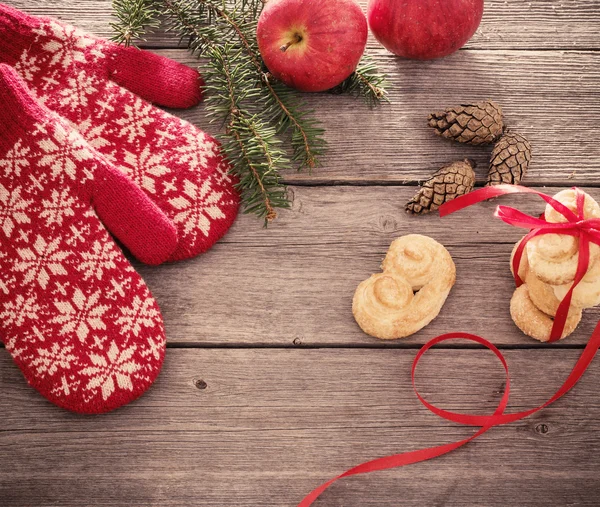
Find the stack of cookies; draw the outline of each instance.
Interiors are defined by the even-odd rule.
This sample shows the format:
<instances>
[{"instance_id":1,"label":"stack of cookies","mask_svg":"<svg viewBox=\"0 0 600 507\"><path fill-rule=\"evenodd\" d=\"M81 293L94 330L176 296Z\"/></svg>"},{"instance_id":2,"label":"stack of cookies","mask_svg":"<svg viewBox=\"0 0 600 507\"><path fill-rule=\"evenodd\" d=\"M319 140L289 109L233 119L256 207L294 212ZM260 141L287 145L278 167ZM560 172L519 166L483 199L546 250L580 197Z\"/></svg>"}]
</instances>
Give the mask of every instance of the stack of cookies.
<instances>
[{"instance_id":1,"label":"stack of cookies","mask_svg":"<svg viewBox=\"0 0 600 507\"><path fill-rule=\"evenodd\" d=\"M525 334L541 341L548 341L559 305L573 284L577 270L579 255L579 238L569 235L552 233L535 237L528 242L523 252L519 268L519 277L525 282L515 292L511 300L510 311L514 322ZM574 331L581 319L583 309L600 305L600 246L590 242L590 257L588 269L583 279L574 289L568 316L561 338L568 336ZM577 213L576 192L571 189L556 194L553 198ZM585 193L584 219L600 218L600 206L593 198ZM545 212L545 220L552 223L560 223L568 221L562 215L547 204ZM511 259L511 271L513 265L512 260L520 242L515 245Z\"/></svg>"}]
</instances>

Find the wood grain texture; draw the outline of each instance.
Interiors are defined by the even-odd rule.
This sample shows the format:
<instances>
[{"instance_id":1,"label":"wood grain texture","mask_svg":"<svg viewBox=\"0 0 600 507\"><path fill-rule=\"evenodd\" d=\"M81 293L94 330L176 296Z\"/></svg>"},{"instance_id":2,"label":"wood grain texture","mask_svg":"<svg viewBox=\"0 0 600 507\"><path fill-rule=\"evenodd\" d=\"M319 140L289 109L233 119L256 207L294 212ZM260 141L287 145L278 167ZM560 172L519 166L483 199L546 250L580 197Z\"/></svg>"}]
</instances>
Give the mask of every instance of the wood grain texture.
<instances>
[{"instance_id":1,"label":"wood grain texture","mask_svg":"<svg viewBox=\"0 0 600 507\"><path fill-rule=\"evenodd\" d=\"M484 16L480 27L466 48L483 49L535 49L539 48L582 49L600 49L600 34L597 28L600 23L600 15L596 0L486 0ZM109 23L113 20L111 14L111 0L71 0L67 2L56 0L5 0L8 4L26 10L31 14L57 16L69 22L77 23L80 27L103 36L111 36L111 29ZM176 36L159 32L148 38L147 46L174 47L177 41ZM370 48L380 48L374 38L370 37ZM359 0L365 11L367 0Z\"/></svg>"},{"instance_id":2,"label":"wood grain texture","mask_svg":"<svg viewBox=\"0 0 600 507\"><path fill-rule=\"evenodd\" d=\"M137 266L162 306L170 346L160 379L141 400L103 417L81 417L55 408L29 387L5 350L0 349L0 506L14 507L59 505L63 507L292 507L315 486L355 464L371 458L465 438L474 430L438 420L419 404L410 386L409 368L417 346L439 333L460 330L481 334L503 347L533 347L506 351L513 387L510 411L524 410L547 400L569 372L583 346L600 316L600 310L587 311L577 333L557 345L544 346L518 332L507 312L513 287L508 267L509 253L520 232L491 218L496 202L485 203L448 218L406 216L402 207L417 189L415 185L447 162L464 157L476 159L478 180L484 181L489 150L451 144L436 138L424 123L428 111L471 100L492 98L503 104L509 125L531 139L535 157L526 185L587 186L593 197L600 200L600 102L600 7L597 0L487 0L483 24L465 50L438 62L414 62L396 59L370 39L369 51L390 77L392 104L371 111L350 97L319 95L306 96L326 126L330 149L323 166L311 174L286 173L294 206L267 230L253 217L241 216L228 235L209 252L191 261L158 267ZM467 447L438 460L338 482L316 503L316 507L477 506L597 506L600 495L597 448L600 444L600 371L593 365L574 391L534 417L492 430ZM407 233L428 234L446 245L455 259L459 278L439 318L414 337L386 344L362 334L351 315L351 298L358 283L376 271L392 239ZM492 413L504 387L502 372L489 352L462 348L432 351L419 369L419 387L429 400L452 410ZM54 15L101 36L110 35L110 0L7 0L32 14ZM145 45L192 66L197 62L176 45L174 36L157 33ZM501 201L537 215L543 207L535 198L511 197ZM177 114L214 133L202 106Z\"/></svg>"},{"instance_id":3,"label":"wood grain texture","mask_svg":"<svg viewBox=\"0 0 600 507\"><path fill-rule=\"evenodd\" d=\"M311 173L290 171L284 175L288 184L413 184L426 179L443 165L467 157L477 162L476 176L480 183L486 181L491 147L473 147L440 139L427 125L427 113L455 104L492 98L504 107L507 126L530 139L533 149L533 161L523 183L529 185L571 185L600 186L600 122L600 102L597 98L600 79L600 52L516 51L463 51L446 59L433 62L414 62L382 56L377 59L380 66L390 77L390 103L371 110L353 97L316 94L306 96L307 105L316 111L325 128L329 149L323 160L323 165ZM209 123L203 105L189 110L172 112L213 134L219 132L219 125ZM183 50L159 50L161 54L195 67L198 63Z\"/></svg>"},{"instance_id":4,"label":"wood grain texture","mask_svg":"<svg viewBox=\"0 0 600 507\"><path fill-rule=\"evenodd\" d=\"M169 350L163 373L149 393L133 404L103 417L81 417L53 407L29 388L4 351L0 351L0 413L4 414L0 434L0 499L5 507L59 506L230 507L293 507L312 488L353 465L375 457L465 438L475 430L441 421L419 404L410 387L409 370L415 351L389 350L267 350ZM402 507L487 505L593 506L600 495L597 450L600 443L600 404L597 394L600 370L592 367L575 390L546 410L526 420L492 430L473 443L445 457L405 468L346 480L333 486L315 506L322 507ZM419 389L433 402L452 409L477 413L493 412L503 389L503 372L489 351L432 351L419 368ZM514 394L509 411L524 410L546 401L566 376L579 354L575 350L508 351ZM198 379L206 381L207 388L199 391L193 383Z\"/></svg>"},{"instance_id":5,"label":"wood grain texture","mask_svg":"<svg viewBox=\"0 0 600 507\"><path fill-rule=\"evenodd\" d=\"M456 104L492 98L503 106L508 127L526 136L533 145L533 161L523 183L529 185L600 185L600 134L598 90L600 79L600 52L528 51L462 51L452 56L435 62L419 62L397 59L382 55L376 59L380 67L390 78L390 103L371 110L353 97L322 94L305 95L308 105L316 111L325 128L329 149L323 160L323 165L311 173L291 171L284 175L286 182L292 184L371 183L396 184L411 184L426 179L443 165L467 157L477 162L476 176L480 183L486 181L491 147L473 147L440 139L426 123L428 113ZM178 115L214 134L218 132L218 125L209 125L203 105L187 111L173 111ZM194 66L198 63L181 50L160 50L161 54Z\"/></svg>"},{"instance_id":6,"label":"wood grain texture","mask_svg":"<svg viewBox=\"0 0 600 507\"><path fill-rule=\"evenodd\" d=\"M493 212L499 201L484 203L443 219L436 215L417 217L406 215L403 206L417 187L293 187L293 209L281 213L280 218L266 230L253 216L240 216L231 231L208 253L188 262L158 267L137 266L163 308L169 342L203 345L282 345L341 346L357 344L372 346L402 346L419 344L438 334L459 330L483 334L496 343L538 346L538 342L525 336L514 326L508 312L510 298L514 289L508 265L512 245L525 233L493 218ZM391 242L397 237L409 233L427 234L448 247L457 267L457 281L439 317L421 332L406 339L392 342L383 342L365 335L355 323L351 310L352 297L359 282L377 271ZM580 327L565 343L586 343L600 314L598 309L586 311ZM513 205L536 216L543 211L543 201L532 196L502 197L502 204ZM600 200L600 189L590 189L591 195Z\"/></svg>"},{"instance_id":7,"label":"wood grain texture","mask_svg":"<svg viewBox=\"0 0 600 507\"><path fill-rule=\"evenodd\" d=\"M289 182L311 181L408 183L426 179L443 165L469 156L479 164L476 173L479 181L486 181L491 147L472 147L440 139L427 124L428 113L456 104L492 99L503 106L507 126L527 137L532 144L533 160L524 182L529 185L563 184L568 181L574 184L598 185L600 181L600 148L596 140L600 137L600 127L596 119L600 113L597 88L600 81L600 52L478 51L462 51L443 60L425 63L382 57L377 61L390 77L390 103L371 111L351 97L310 96L307 100L317 111L325 126L330 147L322 167L310 174L305 173L286 176Z\"/></svg>"},{"instance_id":8,"label":"wood grain texture","mask_svg":"<svg viewBox=\"0 0 600 507\"><path fill-rule=\"evenodd\" d=\"M600 102L596 99L600 78L600 51L517 51L504 49L487 51L465 50L439 61L421 62L398 59L381 49L372 51L380 68L389 75L391 104L371 110L353 97L322 94L307 95L306 100L323 124L330 147L319 168L311 173L291 171L284 176L289 184L340 183L365 184L372 183L403 184L424 180L443 165L468 156L476 161L478 182L486 179L491 147L472 147L448 142L437 137L427 125L427 113L455 104L492 98L504 107L507 125L526 136L533 145L533 161L524 183L530 185L557 185L561 184L600 185L600 123ZM95 26L87 26L86 20L102 20L101 12L109 12L108 2L86 2L86 11L79 2L26 4L12 3L31 12L59 15L97 33L104 33ZM203 106L175 113L214 134L219 131L219 125L209 125ZM158 51L164 55L195 67L198 62L183 49ZM586 13L593 18L600 11L581 1L563 3ZM528 10L527 2L502 2L497 5L519 5ZM557 3L539 2L553 12ZM590 18L584 26L592 26Z\"/></svg>"}]
</instances>

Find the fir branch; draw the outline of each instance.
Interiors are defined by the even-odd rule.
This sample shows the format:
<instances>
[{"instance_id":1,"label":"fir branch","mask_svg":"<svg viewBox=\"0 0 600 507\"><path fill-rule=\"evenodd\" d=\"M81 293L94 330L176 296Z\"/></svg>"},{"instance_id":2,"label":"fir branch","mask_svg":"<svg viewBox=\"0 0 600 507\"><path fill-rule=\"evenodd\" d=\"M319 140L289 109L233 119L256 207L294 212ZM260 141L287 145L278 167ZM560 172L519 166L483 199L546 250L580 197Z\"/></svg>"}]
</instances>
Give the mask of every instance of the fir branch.
<instances>
[{"instance_id":1,"label":"fir branch","mask_svg":"<svg viewBox=\"0 0 600 507\"><path fill-rule=\"evenodd\" d=\"M239 7L242 11L251 13L253 19L257 19L264 6L268 0L234 0L234 7Z\"/></svg>"},{"instance_id":2,"label":"fir branch","mask_svg":"<svg viewBox=\"0 0 600 507\"><path fill-rule=\"evenodd\" d=\"M112 25L116 33L113 40L127 44L158 24L159 15L166 14L170 31L177 32L181 41L185 40L190 51L198 57L208 56L208 63L203 63L203 73L206 84L208 114L212 121L221 121L225 134L220 137L223 151L231 163L246 211L263 217L267 223L276 217L276 208L290 207L285 186L281 180L279 169L291 169L291 163L281 146L281 135L289 131L292 150L291 158L299 169L316 167L326 148L323 129L298 93L272 78L261 57L255 35L258 16L263 6L263 0L113 0L118 22ZM386 99L383 88L384 78L378 74L375 65L367 60L362 63L355 73L338 88L337 92L362 96L372 104Z\"/></svg>"},{"instance_id":3,"label":"fir branch","mask_svg":"<svg viewBox=\"0 0 600 507\"><path fill-rule=\"evenodd\" d=\"M299 163L298 170L305 168L312 170L317 166L326 146L326 142L323 137L324 129L318 128L316 120L306 120L306 116L312 115L313 111L306 111L300 114L300 109L305 109L303 102L283 84L272 82L270 73L265 71L256 40L253 36L256 30L256 23L252 21L237 20L235 14L229 14L225 10L221 10L220 16L227 22L238 37L240 42L250 57L268 92L270 97L265 104L276 116L279 111L278 125L277 130L281 133L290 129L292 133L293 160ZM207 4L212 0L198 0Z\"/></svg>"},{"instance_id":4,"label":"fir branch","mask_svg":"<svg viewBox=\"0 0 600 507\"><path fill-rule=\"evenodd\" d=\"M222 48L214 47L208 52L210 62L205 77L209 94L207 100L207 108L211 117L222 119L226 125L226 133L230 140L224 140L224 149L240 182L237 187L241 191L246 213L253 213L265 218L266 224L277 217L275 209L289 207L286 189L281 183L278 169L289 167L289 162L279 147L280 141L277 137L275 129L265 126L256 115L251 115L243 106L244 101L256 98L257 93L255 89L247 87L247 79L252 77L244 60L245 56L240 49L235 50L229 43Z\"/></svg>"},{"instance_id":5,"label":"fir branch","mask_svg":"<svg viewBox=\"0 0 600 507\"><path fill-rule=\"evenodd\" d=\"M254 102L260 100L260 89L251 83L257 83L256 74L249 55L241 48L235 48L231 43L219 44L221 34L216 26L206 24L207 10L191 12L182 0L164 0L165 5L172 16L171 27L184 37L190 37L189 49L194 53L209 57L203 76L207 93L206 103L211 121L220 120L225 128L225 136L217 136L222 143L222 148L231 164L233 172L239 180L238 186L246 213L254 213L265 219L265 224L275 219L277 215L275 208L288 208L287 192L280 180L279 169L289 167L289 162L279 147L280 142L274 128L266 126L257 116L250 113L244 107L244 101Z\"/></svg>"},{"instance_id":6,"label":"fir branch","mask_svg":"<svg viewBox=\"0 0 600 507\"><path fill-rule=\"evenodd\" d=\"M186 38L189 38L188 48L192 54L199 55L217 46L219 32L204 20L203 12L197 13L186 8L185 3L178 0L164 0L164 4L166 8L166 13L170 15L170 23L169 30L177 32L180 36L180 41Z\"/></svg>"},{"instance_id":7,"label":"fir branch","mask_svg":"<svg viewBox=\"0 0 600 507\"><path fill-rule=\"evenodd\" d=\"M281 185L278 171L273 171L271 156L267 157L266 162L259 159L264 155L265 143L275 139L275 133L274 129L266 127L254 117L246 118L239 112L232 120L228 128L228 133L233 139L234 143L230 142L223 145L225 153L229 156L232 163L232 172L239 177L238 188L241 192L245 205L245 213L252 213L265 218L265 225L275 219L277 215L275 208L290 208L285 187Z\"/></svg>"},{"instance_id":8,"label":"fir branch","mask_svg":"<svg viewBox=\"0 0 600 507\"><path fill-rule=\"evenodd\" d=\"M292 134L291 141L293 152L293 160L298 162L298 169L308 168L310 170L318 166L320 157L324 152L326 143L323 137L324 131L315 120L307 118L309 112L299 113L305 107L300 98L281 83L273 82L265 70L254 34L256 30L256 20L244 17L239 8L228 10L222 1L216 0L165 0L167 7L177 15L176 27L180 32L182 28L189 31L192 26L197 36L199 25L211 26L215 30L210 32L204 26L200 30L203 36L209 38L216 43L221 40L228 40L232 35L236 38L238 46L244 50L268 94L264 102L270 116L277 120L277 129L280 134L290 129ZM185 12L197 12L196 19L185 18ZM198 45L196 50L200 51L207 46L206 43ZM175 3L176 10L172 8Z\"/></svg>"},{"instance_id":9,"label":"fir branch","mask_svg":"<svg viewBox=\"0 0 600 507\"><path fill-rule=\"evenodd\" d=\"M263 74L263 80L270 93L264 101L264 113L277 128L278 132L282 133L288 130L292 131L291 143L293 150L292 159L298 163L298 170L305 168L311 170L318 166L320 157L325 152L327 144L324 138L324 129L320 127L319 122L311 117L315 111L305 109L307 107L294 91L280 82L271 80L271 76L268 72Z\"/></svg>"},{"instance_id":10,"label":"fir branch","mask_svg":"<svg viewBox=\"0 0 600 507\"><path fill-rule=\"evenodd\" d=\"M156 0L113 0L112 4L114 13L117 19L117 22L110 23L111 28L115 31L115 35L110 39L116 42L127 46L131 45L133 39L142 39L143 35L151 29L158 27L160 23L158 17L160 13L156 6Z\"/></svg>"},{"instance_id":11,"label":"fir branch","mask_svg":"<svg viewBox=\"0 0 600 507\"><path fill-rule=\"evenodd\" d=\"M389 102L385 88L387 84L386 76L379 73L376 65L370 56L364 55L360 63L355 72L339 85L329 92L336 94L350 94L358 97L362 97L368 105L374 106L384 101Z\"/></svg>"}]
</instances>

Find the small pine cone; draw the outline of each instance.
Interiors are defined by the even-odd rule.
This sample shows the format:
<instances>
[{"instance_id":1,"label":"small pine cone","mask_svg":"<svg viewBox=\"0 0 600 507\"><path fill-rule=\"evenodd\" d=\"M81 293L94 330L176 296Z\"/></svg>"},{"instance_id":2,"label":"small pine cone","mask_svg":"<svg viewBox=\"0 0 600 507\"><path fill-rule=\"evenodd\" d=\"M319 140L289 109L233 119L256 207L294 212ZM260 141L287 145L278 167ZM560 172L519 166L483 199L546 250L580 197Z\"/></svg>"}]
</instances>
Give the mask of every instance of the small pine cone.
<instances>
[{"instance_id":1,"label":"small pine cone","mask_svg":"<svg viewBox=\"0 0 600 507\"><path fill-rule=\"evenodd\" d=\"M446 109L444 112L433 113L429 115L429 126L435 129L436 133L441 136L459 142L474 145L490 144L494 142L502 135L504 128L502 109L498 104L488 100L471 105L462 105Z\"/></svg>"},{"instance_id":2,"label":"small pine cone","mask_svg":"<svg viewBox=\"0 0 600 507\"><path fill-rule=\"evenodd\" d=\"M475 182L475 175L473 169L476 163L468 159L464 159L443 167L433 175L430 179L423 183L419 191L406 205L406 211L410 214L424 214L436 210L444 203L454 199L469 192L473 189Z\"/></svg>"},{"instance_id":3,"label":"small pine cone","mask_svg":"<svg viewBox=\"0 0 600 507\"><path fill-rule=\"evenodd\" d=\"M487 186L502 184L513 184L518 185L525 175L532 157L531 145L526 138L517 133L507 132L499 139L494 148L491 155Z\"/></svg>"}]
</instances>

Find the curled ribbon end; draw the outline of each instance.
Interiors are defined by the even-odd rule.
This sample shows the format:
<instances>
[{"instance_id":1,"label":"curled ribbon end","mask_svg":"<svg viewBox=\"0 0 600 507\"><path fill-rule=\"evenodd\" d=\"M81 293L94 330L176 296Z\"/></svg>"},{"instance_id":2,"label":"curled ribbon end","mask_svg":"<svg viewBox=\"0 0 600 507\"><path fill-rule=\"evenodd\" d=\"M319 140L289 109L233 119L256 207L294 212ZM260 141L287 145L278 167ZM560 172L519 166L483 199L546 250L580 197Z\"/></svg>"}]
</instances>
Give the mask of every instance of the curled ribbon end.
<instances>
[{"instance_id":1,"label":"curled ribbon end","mask_svg":"<svg viewBox=\"0 0 600 507\"><path fill-rule=\"evenodd\" d=\"M442 418L463 425L480 427L480 430L463 440L388 456L365 462L350 469L317 487L300 502L297 507L311 507L315 501L330 485L341 479L362 474L405 466L439 457L465 445L495 426L511 423L532 415L553 403L573 388L578 382L594 358L600 346L600 323L598 323L588 343L568 377L551 398L539 406L527 410L509 414L505 413L509 400L511 385L508 364L500 350L487 340L479 336L461 332L444 334L432 339L423 346L415 357L411 370L411 381L417 398L428 410ZM505 387L496 409L492 414L476 415L444 410L428 402L418 391L416 385L416 374L417 366L423 355L436 344L452 339L465 339L482 345L491 351L499 360L505 373Z\"/></svg>"},{"instance_id":2,"label":"curled ribbon end","mask_svg":"<svg viewBox=\"0 0 600 507\"><path fill-rule=\"evenodd\" d=\"M535 413L551 404L573 388L586 370L600 348L600 321L567 379L551 398L540 406L528 410L510 414L505 414L510 392L510 379L507 362L500 351L489 340L465 333L451 333L439 336L429 341L420 349L413 362L411 373L412 384L418 399L427 409L442 418L459 424L481 427L479 431L468 438L455 442L384 457L366 462L352 468L316 488L304 498L298 507L309 507L332 484L338 480L350 476L409 465L441 456L466 444L495 426L517 421ZM480 344L492 351L499 359L506 373L505 391L493 415L475 415L452 412L437 407L425 400L416 388L415 375L417 364L426 351L440 342L458 338L466 339ZM480 189L443 204L439 209L439 215L443 217L484 200L502 195L516 193L528 193L537 195L566 218L566 223L550 223L545 220L545 213L537 219L512 208L499 205L493 214L508 224L531 230L520 242L515 253L512 266L517 287L524 284L518 273L525 246L529 240L537 236L557 231L581 238L577 271L574 282L560 305L556 315L549 342L557 341L562 335L573 291L588 270L590 260L589 241L600 244L600 223L584 217L585 196L576 186L577 198L577 214L573 213L567 206L551 197L529 188L512 185L498 185ZM599 234L590 239L591 231Z\"/></svg>"}]
</instances>

